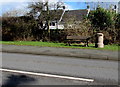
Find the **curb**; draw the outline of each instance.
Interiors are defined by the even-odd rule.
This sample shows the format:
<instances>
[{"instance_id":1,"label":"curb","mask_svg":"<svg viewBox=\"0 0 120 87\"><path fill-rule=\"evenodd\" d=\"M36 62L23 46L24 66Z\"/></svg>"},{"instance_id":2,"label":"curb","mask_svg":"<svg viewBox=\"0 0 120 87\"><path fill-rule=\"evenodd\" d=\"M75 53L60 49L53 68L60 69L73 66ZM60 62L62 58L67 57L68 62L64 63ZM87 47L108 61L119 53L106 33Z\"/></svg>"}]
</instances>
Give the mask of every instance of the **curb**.
<instances>
[{"instance_id":1,"label":"curb","mask_svg":"<svg viewBox=\"0 0 120 87\"><path fill-rule=\"evenodd\" d=\"M116 61L120 61L120 59L117 59L119 58L114 56L112 57L113 56L103 55L89 54L83 54L75 55L77 54L63 53L61 54L50 52L51 51L47 52L41 52L31 51L25 50L27 51L20 50L16 49L18 50L12 50L8 49L10 50L2 48L2 52L11 53L19 53L26 54L37 55L41 55L54 56L68 57L82 58L85 59L93 59L97 60L95 59L104 60L109 60Z\"/></svg>"}]
</instances>

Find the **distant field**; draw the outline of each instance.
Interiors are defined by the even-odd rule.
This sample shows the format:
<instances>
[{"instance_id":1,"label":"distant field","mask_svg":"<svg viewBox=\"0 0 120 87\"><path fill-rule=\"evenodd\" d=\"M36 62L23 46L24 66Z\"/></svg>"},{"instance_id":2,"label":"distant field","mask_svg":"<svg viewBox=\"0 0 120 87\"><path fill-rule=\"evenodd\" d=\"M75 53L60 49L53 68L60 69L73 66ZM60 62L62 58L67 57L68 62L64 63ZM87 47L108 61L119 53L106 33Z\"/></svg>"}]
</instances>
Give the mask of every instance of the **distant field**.
<instances>
[{"instance_id":1,"label":"distant field","mask_svg":"<svg viewBox=\"0 0 120 87\"><path fill-rule=\"evenodd\" d=\"M115 44L113 45L105 45L105 47L103 48L96 48L95 49L94 44L89 44L89 47L85 47L81 44L73 44L70 46L66 46L66 44L64 43L57 43L49 42L45 42L31 41L0 41L1 44L12 45L19 45L17 46L22 45L26 46L24 45L31 46L36 46L49 47L58 47L69 48L73 48L86 49L94 49L105 50L118 51L119 49L118 50L119 46Z\"/></svg>"}]
</instances>

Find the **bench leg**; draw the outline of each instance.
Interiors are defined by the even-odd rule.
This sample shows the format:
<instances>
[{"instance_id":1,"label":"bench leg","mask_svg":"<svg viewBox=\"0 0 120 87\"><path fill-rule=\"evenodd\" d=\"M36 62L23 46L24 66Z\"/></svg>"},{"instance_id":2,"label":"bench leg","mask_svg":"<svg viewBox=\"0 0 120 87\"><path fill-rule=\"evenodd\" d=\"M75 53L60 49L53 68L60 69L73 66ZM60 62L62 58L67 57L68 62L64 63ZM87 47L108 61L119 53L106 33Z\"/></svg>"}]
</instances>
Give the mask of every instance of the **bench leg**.
<instances>
[{"instance_id":1,"label":"bench leg","mask_svg":"<svg viewBox=\"0 0 120 87\"><path fill-rule=\"evenodd\" d=\"M83 46L87 47L89 46L85 43L85 45Z\"/></svg>"},{"instance_id":2,"label":"bench leg","mask_svg":"<svg viewBox=\"0 0 120 87\"><path fill-rule=\"evenodd\" d=\"M88 42L88 40L86 40L85 43L85 47L89 47Z\"/></svg>"},{"instance_id":3,"label":"bench leg","mask_svg":"<svg viewBox=\"0 0 120 87\"><path fill-rule=\"evenodd\" d=\"M87 42L87 47L89 47L88 43L88 39L87 41L86 44Z\"/></svg>"},{"instance_id":4,"label":"bench leg","mask_svg":"<svg viewBox=\"0 0 120 87\"><path fill-rule=\"evenodd\" d=\"M70 43L71 42L67 42L66 44L67 46L71 46Z\"/></svg>"},{"instance_id":5,"label":"bench leg","mask_svg":"<svg viewBox=\"0 0 120 87\"><path fill-rule=\"evenodd\" d=\"M69 46L72 46L70 45L72 44L68 43Z\"/></svg>"}]
</instances>

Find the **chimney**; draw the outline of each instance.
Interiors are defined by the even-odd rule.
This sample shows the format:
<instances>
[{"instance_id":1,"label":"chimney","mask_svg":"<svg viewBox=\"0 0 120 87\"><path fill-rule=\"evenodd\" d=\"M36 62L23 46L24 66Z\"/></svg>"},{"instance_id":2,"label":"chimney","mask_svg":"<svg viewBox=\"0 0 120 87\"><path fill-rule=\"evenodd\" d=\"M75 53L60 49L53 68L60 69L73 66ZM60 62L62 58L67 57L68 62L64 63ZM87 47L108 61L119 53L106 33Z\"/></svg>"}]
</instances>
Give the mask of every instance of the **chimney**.
<instances>
[{"instance_id":1,"label":"chimney","mask_svg":"<svg viewBox=\"0 0 120 87\"><path fill-rule=\"evenodd\" d=\"M114 5L114 10L117 14L117 7L118 6Z\"/></svg>"},{"instance_id":2,"label":"chimney","mask_svg":"<svg viewBox=\"0 0 120 87\"><path fill-rule=\"evenodd\" d=\"M87 5L87 17L89 15L90 11L90 7L91 6Z\"/></svg>"}]
</instances>

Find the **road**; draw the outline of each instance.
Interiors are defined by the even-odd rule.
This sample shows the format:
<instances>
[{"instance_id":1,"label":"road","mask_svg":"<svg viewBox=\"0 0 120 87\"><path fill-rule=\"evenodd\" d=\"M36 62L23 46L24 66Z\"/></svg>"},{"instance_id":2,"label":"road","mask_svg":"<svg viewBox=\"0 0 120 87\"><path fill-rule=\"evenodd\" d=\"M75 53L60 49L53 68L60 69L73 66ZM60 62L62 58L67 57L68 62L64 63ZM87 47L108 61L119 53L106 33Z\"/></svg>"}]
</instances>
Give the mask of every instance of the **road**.
<instances>
[{"instance_id":1,"label":"road","mask_svg":"<svg viewBox=\"0 0 120 87\"><path fill-rule=\"evenodd\" d=\"M2 85L3 83L3 87L5 86L6 87L10 85L12 85L12 87L16 87L20 85L31 85L29 86L34 85L86 85L91 83L89 82L77 81L73 80L69 80L57 78L45 77L41 76L27 75L23 74L11 73L7 72L3 72L2 76L3 80Z\"/></svg>"},{"instance_id":2,"label":"road","mask_svg":"<svg viewBox=\"0 0 120 87\"><path fill-rule=\"evenodd\" d=\"M96 85L103 84L110 85L117 84L118 80L118 62L114 61L102 60L95 60L83 59L67 57L48 56L36 55L20 54L8 53L3 53L2 56L2 68L12 69L19 70L35 72L54 74L61 75L72 76L84 78L90 78L96 80L92 83L86 83L82 82L78 83L74 83L74 81L73 79L73 83L72 83L68 81L68 83L64 83L58 82L60 84L83 84L98 84ZM6 77L6 73L4 71L4 73ZM52 78L49 78L46 82L50 79ZM53 81L54 82L57 80ZM60 78L59 80L61 80Z\"/></svg>"}]
</instances>

